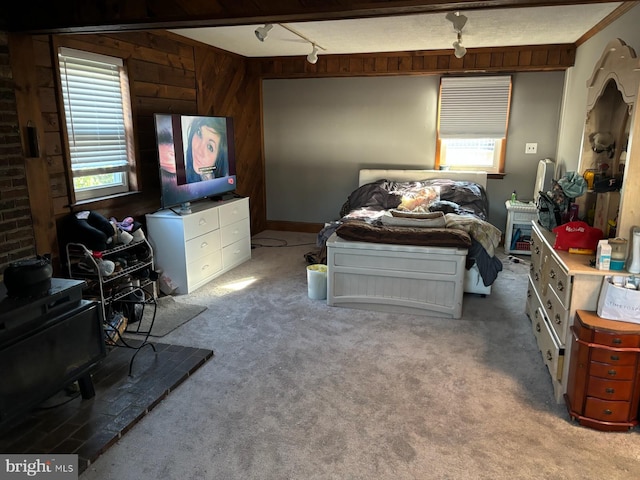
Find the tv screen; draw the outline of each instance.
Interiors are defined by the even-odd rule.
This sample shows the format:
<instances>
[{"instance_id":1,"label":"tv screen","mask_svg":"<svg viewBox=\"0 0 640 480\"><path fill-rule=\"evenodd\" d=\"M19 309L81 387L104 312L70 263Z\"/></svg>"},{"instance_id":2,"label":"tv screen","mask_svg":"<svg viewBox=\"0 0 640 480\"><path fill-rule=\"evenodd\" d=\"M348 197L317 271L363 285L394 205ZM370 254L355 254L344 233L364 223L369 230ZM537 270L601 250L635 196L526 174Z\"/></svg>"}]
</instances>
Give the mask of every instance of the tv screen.
<instances>
[{"instance_id":1,"label":"tv screen","mask_svg":"<svg viewBox=\"0 0 640 480\"><path fill-rule=\"evenodd\" d=\"M232 117L224 117L167 114L154 114L157 143L161 188L161 208L181 206L186 210L190 203L203 198L217 198L236 189L236 174L233 127Z\"/></svg>"}]
</instances>

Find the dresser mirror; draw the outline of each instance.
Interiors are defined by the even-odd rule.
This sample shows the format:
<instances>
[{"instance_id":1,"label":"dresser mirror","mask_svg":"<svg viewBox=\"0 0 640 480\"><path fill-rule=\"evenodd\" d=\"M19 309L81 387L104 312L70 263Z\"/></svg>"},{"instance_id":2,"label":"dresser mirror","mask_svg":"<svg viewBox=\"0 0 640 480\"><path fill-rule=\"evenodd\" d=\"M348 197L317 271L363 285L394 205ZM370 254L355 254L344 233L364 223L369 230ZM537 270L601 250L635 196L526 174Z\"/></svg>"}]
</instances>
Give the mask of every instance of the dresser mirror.
<instances>
[{"instance_id":1,"label":"dresser mirror","mask_svg":"<svg viewBox=\"0 0 640 480\"><path fill-rule=\"evenodd\" d=\"M630 188L625 189L625 179L638 177L640 166L638 161L633 162L632 139L635 130L640 129L640 122L636 118L635 104L640 83L640 64L633 49L619 39L613 39L605 48L588 82L587 111L578 171L587 180L588 192L577 199L581 217L596 228L600 228L606 237L620 236L629 239L631 228L640 221L640 212L636 206L640 200L640 193Z\"/></svg>"}]
</instances>

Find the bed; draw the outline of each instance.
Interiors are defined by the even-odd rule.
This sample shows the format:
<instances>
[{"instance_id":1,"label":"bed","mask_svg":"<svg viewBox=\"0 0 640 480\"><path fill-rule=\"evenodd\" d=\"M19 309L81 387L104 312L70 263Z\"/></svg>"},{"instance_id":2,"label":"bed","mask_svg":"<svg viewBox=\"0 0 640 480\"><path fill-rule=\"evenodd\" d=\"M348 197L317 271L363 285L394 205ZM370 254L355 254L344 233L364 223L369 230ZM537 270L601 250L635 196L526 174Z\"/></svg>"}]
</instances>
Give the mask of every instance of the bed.
<instances>
[{"instance_id":1,"label":"bed","mask_svg":"<svg viewBox=\"0 0 640 480\"><path fill-rule=\"evenodd\" d=\"M486 172L366 169L359 171L359 187L351 193L340 211L340 220L327 224L318 238L324 238L328 276L327 301L328 305L380 311L460 318L462 314L464 292L488 295L502 265L494 254L502 235L501 231L487 222Z\"/></svg>"}]
</instances>

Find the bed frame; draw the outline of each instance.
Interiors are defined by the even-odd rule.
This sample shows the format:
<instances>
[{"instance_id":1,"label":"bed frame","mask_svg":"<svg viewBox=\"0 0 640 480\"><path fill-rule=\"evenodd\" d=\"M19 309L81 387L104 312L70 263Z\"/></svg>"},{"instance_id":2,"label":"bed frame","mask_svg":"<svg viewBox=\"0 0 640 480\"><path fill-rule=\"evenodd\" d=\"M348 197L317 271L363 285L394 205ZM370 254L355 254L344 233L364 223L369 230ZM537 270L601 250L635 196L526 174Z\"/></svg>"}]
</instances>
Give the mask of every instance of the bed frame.
<instances>
[{"instance_id":1,"label":"bed frame","mask_svg":"<svg viewBox=\"0 0 640 480\"><path fill-rule=\"evenodd\" d=\"M461 318L464 292L488 295L492 287L485 287L476 266L469 270L465 269L467 250L453 247L434 247L399 245L344 240L333 234L327 241L327 262L328 270L327 301L328 305L397 313L406 313L455 318ZM487 172L424 170L404 170L364 169L359 172L359 186L379 180L406 181L440 178L476 182L486 188Z\"/></svg>"}]
</instances>

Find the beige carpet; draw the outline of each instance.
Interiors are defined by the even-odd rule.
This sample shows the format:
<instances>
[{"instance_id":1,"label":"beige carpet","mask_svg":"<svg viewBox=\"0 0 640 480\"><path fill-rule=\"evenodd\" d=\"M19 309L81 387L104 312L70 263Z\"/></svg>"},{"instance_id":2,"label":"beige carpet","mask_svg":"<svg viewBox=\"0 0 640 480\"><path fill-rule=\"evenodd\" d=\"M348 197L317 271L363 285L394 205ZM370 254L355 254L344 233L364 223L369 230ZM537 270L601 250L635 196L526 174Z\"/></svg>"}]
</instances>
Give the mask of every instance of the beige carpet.
<instances>
[{"instance_id":1,"label":"beige carpet","mask_svg":"<svg viewBox=\"0 0 640 480\"><path fill-rule=\"evenodd\" d=\"M84 472L81 480L176 479L274 480L291 479L396 479L640 479L640 439L638 429L622 433L605 433L583 427L570 420L564 405L555 404L550 378L537 347L525 310L528 264L506 260L489 298L466 294L461 320L370 312L333 307L307 297L305 253L311 249L315 235L263 231L259 238L285 239L290 244L308 243L298 247L254 248L251 260L177 301L208 306L207 310L163 338L168 343L213 349L217 354ZM254 243L277 245L281 243L254 239Z\"/></svg>"},{"instance_id":2,"label":"beige carpet","mask_svg":"<svg viewBox=\"0 0 640 480\"><path fill-rule=\"evenodd\" d=\"M154 319L154 306L151 304L145 306L144 313L142 320L138 323L131 324L126 334L135 338L139 338L139 335L135 335L136 332L145 332L151 330L150 337L158 338L163 337L172 331L195 317L207 309L207 306L194 305L182 302L177 302L172 296L164 296L157 299Z\"/></svg>"}]
</instances>

